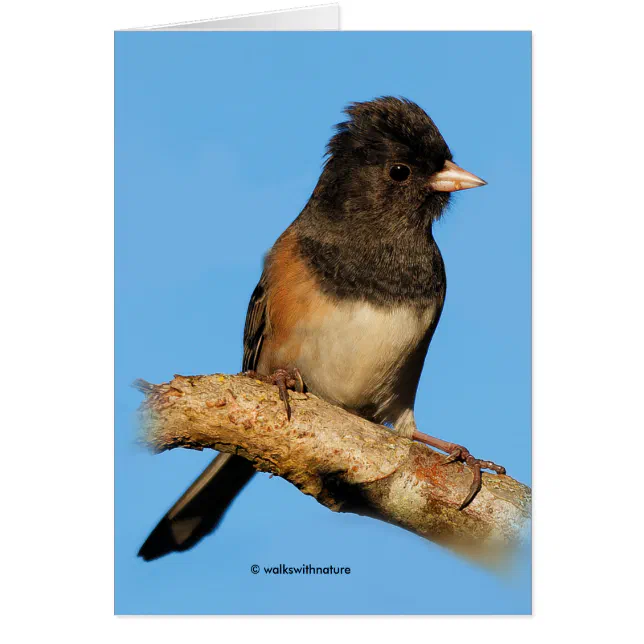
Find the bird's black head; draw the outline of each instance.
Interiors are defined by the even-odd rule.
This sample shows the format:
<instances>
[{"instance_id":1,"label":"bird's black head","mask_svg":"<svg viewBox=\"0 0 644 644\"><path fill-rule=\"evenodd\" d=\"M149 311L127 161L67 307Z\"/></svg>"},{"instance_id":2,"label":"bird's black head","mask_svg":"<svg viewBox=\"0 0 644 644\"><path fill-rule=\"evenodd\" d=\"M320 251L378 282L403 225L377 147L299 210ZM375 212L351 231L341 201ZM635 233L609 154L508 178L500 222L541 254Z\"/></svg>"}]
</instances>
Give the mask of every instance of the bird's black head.
<instances>
[{"instance_id":1,"label":"bird's black head","mask_svg":"<svg viewBox=\"0 0 644 644\"><path fill-rule=\"evenodd\" d=\"M336 126L337 131L327 146L327 161L313 198L329 217L385 223L395 228L405 221L426 226L439 217L449 200L449 192L484 185L483 181L453 164L450 150L432 119L416 104L409 100L390 97L382 97L371 101L351 104L344 110L350 119Z\"/></svg>"}]
</instances>

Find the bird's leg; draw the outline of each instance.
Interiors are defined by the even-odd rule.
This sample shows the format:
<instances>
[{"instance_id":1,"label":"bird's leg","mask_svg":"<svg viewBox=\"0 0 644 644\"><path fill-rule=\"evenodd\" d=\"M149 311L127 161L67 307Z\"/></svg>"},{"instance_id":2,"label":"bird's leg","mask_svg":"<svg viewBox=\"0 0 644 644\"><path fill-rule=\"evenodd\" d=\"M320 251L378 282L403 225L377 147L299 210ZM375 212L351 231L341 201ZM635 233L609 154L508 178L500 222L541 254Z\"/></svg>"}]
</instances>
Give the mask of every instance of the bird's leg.
<instances>
[{"instance_id":1,"label":"bird's leg","mask_svg":"<svg viewBox=\"0 0 644 644\"><path fill-rule=\"evenodd\" d=\"M459 509L465 508L473 499L481 487L481 469L488 469L500 474L506 474L505 468L490 461L485 461L474 458L465 447L430 436L416 430L412 436L413 439L446 452L448 454L443 460L441 464L443 465L457 461L461 461L471 468L473 473L473 481L467 496L461 504Z\"/></svg>"},{"instance_id":2,"label":"bird's leg","mask_svg":"<svg viewBox=\"0 0 644 644\"><path fill-rule=\"evenodd\" d=\"M291 420L291 410L288 393L288 388L300 393L304 393L304 383L300 371L296 368L279 368L269 375L264 375L254 371L246 371L243 375L277 386L286 411L287 419Z\"/></svg>"}]
</instances>

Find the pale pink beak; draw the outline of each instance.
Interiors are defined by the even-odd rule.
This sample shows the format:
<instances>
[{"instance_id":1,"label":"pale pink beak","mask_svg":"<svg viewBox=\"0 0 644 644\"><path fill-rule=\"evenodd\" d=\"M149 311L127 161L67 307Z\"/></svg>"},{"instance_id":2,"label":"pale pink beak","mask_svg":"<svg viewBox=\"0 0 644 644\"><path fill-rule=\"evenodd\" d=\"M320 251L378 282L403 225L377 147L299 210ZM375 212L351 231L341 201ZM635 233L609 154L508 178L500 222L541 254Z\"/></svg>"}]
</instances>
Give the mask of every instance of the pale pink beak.
<instances>
[{"instance_id":1,"label":"pale pink beak","mask_svg":"<svg viewBox=\"0 0 644 644\"><path fill-rule=\"evenodd\" d=\"M487 184L487 182L473 174L468 172L457 165L450 161L446 161L443 169L433 174L430 178L428 185L433 191L450 192L468 189L483 186Z\"/></svg>"}]
</instances>

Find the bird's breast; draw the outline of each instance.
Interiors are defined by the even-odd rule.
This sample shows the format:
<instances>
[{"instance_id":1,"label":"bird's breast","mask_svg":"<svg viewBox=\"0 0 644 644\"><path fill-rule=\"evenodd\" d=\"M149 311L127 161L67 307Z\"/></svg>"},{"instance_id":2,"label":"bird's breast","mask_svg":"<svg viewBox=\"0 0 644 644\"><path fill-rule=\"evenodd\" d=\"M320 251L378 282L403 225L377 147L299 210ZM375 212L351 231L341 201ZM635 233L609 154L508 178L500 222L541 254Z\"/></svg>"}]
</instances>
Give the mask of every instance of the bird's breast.
<instances>
[{"instance_id":1,"label":"bird's breast","mask_svg":"<svg viewBox=\"0 0 644 644\"><path fill-rule=\"evenodd\" d=\"M362 301L329 301L319 303L296 321L289 335L277 346L273 344L271 367L288 366L298 367L309 390L325 399L350 409L383 406L402 387L410 388L413 399L430 331L438 311L438 302L421 310L403 305L382 307ZM423 345L422 355L414 359Z\"/></svg>"},{"instance_id":2,"label":"bird's breast","mask_svg":"<svg viewBox=\"0 0 644 644\"><path fill-rule=\"evenodd\" d=\"M351 259L341 254L349 251L342 245L324 244L308 248L290 228L273 247L265 268L269 288L266 313L266 330L258 366L259 372L270 373L278 368L297 367L310 391L331 402L373 417L390 418L379 413L397 401L412 406L427 347L441 311L445 290L444 269L439 251L433 242L426 248L426 254L415 263L408 257L404 265L398 265L402 253L383 251L376 262L356 255ZM328 265L322 261L324 257L339 260ZM367 409L378 411L372 415Z\"/></svg>"}]
</instances>

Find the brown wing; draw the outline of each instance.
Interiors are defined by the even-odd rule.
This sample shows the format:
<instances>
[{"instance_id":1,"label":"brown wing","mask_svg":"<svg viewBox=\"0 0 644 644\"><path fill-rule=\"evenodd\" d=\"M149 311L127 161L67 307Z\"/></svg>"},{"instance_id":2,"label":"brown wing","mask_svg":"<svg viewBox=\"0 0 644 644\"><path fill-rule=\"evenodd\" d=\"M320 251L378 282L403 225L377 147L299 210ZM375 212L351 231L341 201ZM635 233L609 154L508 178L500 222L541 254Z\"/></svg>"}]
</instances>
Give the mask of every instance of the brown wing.
<instances>
[{"instance_id":1,"label":"brown wing","mask_svg":"<svg viewBox=\"0 0 644 644\"><path fill-rule=\"evenodd\" d=\"M264 272L251 297L248 308L244 331L244 345L242 371L256 370L264 338L266 323L266 278Z\"/></svg>"}]
</instances>

